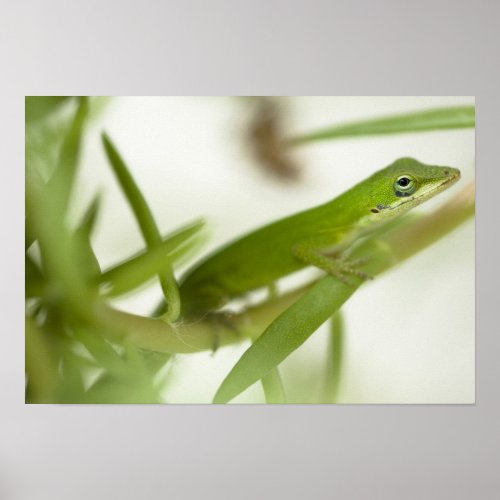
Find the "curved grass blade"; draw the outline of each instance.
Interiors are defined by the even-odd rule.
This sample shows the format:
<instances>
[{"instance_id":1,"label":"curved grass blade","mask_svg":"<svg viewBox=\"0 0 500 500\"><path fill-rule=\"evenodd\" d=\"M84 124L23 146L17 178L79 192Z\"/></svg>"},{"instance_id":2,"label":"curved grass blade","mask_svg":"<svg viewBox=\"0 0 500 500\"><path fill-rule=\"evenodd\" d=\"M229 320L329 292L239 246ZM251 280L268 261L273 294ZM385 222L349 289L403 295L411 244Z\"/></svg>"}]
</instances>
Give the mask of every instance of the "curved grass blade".
<instances>
[{"instance_id":1,"label":"curved grass blade","mask_svg":"<svg viewBox=\"0 0 500 500\"><path fill-rule=\"evenodd\" d=\"M85 122L88 110L87 99L83 97L63 142L57 167L51 179L46 183L41 182L34 169L28 167L26 173L26 203L29 208L29 219L26 223L39 244L44 274L50 284L51 294L57 296L59 304L80 319L90 319L91 309L88 304L92 299L80 270L82 265L74 236L69 230L66 219L70 192L76 172Z\"/></svg>"},{"instance_id":2,"label":"curved grass blade","mask_svg":"<svg viewBox=\"0 0 500 500\"><path fill-rule=\"evenodd\" d=\"M403 133L465 128L475 127L475 106L459 106L433 109L412 113L401 114L374 119L359 121L326 128L310 133L297 136L289 140L289 144L298 145L312 142L330 140L342 138Z\"/></svg>"},{"instance_id":3,"label":"curved grass blade","mask_svg":"<svg viewBox=\"0 0 500 500\"><path fill-rule=\"evenodd\" d=\"M85 393L85 389L79 356L66 347L63 352L61 359L60 371L62 378L57 397L58 403L69 404L78 404L84 400Z\"/></svg>"},{"instance_id":4,"label":"curved grass blade","mask_svg":"<svg viewBox=\"0 0 500 500\"><path fill-rule=\"evenodd\" d=\"M42 272L37 265L28 254L25 254L25 293L26 297L32 297L41 296L43 292L44 286L44 278Z\"/></svg>"},{"instance_id":5,"label":"curved grass blade","mask_svg":"<svg viewBox=\"0 0 500 500\"><path fill-rule=\"evenodd\" d=\"M79 105L74 118L64 139L60 152L57 166L53 175L47 184L47 188L52 196L54 196L60 206L61 213L65 213L68 203L71 189L75 176L80 153L84 126L89 112L88 97L81 97Z\"/></svg>"},{"instance_id":6,"label":"curved grass blade","mask_svg":"<svg viewBox=\"0 0 500 500\"><path fill-rule=\"evenodd\" d=\"M266 402L268 404L286 404L286 397L284 388L282 380L279 371L278 367L274 367L266 376L263 377L261 381L265 396Z\"/></svg>"},{"instance_id":7,"label":"curved grass blade","mask_svg":"<svg viewBox=\"0 0 500 500\"><path fill-rule=\"evenodd\" d=\"M33 243L36 239L36 236L31 219L31 210L30 206L31 197L28 189L46 190L48 194L46 196L51 205L62 214L66 213L71 188L75 175L80 154L82 136L84 127L88 114L88 97L81 97L78 108L66 134L63 141L54 173L48 182L44 183L39 174L28 162L26 166L26 176L27 180L26 187L26 211L27 215L25 221L26 234L25 239L25 249L27 250ZM43 99L34 96L32 100Z\"/></svg>"},{"instance_id":8,"label":"curved grass blade","mask_svg":"<svg viewBox=\"0 0 500 500\"><path fill-rule=\"evenodd\" d=\"M82 328L77 328L74 332L75 339L82 344L95 361L97 365L113 375L119 377L129 372L122 358L105 338L100 335L98 331L87 330Z\"/></svg>"},{"instance_id":9,"label":"curved grass blade","mask_svg":"<svg viewBox=\"0 0 500 500\"><path fill-rule=\"evenodd\" d=\"M40 120L44 118L48 115L53 112L65 102L72 98L69 96L25 96L25 118L26 122L30 122Z\"/></svg>"},{"instance_id":10,"label":"curved grass blade","mask_svg":"<svg viewBox=\"0 0 500 500\"><path fill-rule=\"evenodd\" d=\"M59 380L58 365L58 361L46 332L38 328L32 319L26 317L25 322L25 364L27 376L26 403L49 403L54 402L54 397Z\"/></svg>"},{"instance_id":11,"label":"curved grass blade","mask_svg":"<svg viewBox=\"0 0 500 500\"><path fill-rule=\"evenodd\" d=\"M25 170L25 251L28 251L29 249L37 239L36 230L34 226L31 214L33 209L32 205L33 203L33 198L39 198L46 187L46 184L43 180L39 172L34 168L30 162L26 161ZM27 154L27 145L25 153Z\"/></svg>"},{"instance_id":12,"label":"curved grass blade","mask_svg":"<svg viewBox=\"0 0 500 500\"><path fill-rule=\"evenodd\" d=\"M167 237L161 243L134 256L104 272L99 278L100 283L105 284L107 289L106 296L117 296L128 292L141 285L154 276L161 273L166 269L172 269L173 264L200 243L199 232L204 225L203 221L198 221Z\"/></svg>"},{"instance_id":13,"label":"curved grass blade","mask_svg":"<svg viewBox=\"0 0 500 500\"><path fill-rule=\"evenodd\" d=\"M344 341L344 324L342 312L339 310L333 315L330 326L325 375L325 383L322 400L319 402L327 404L336 402L340 385L341 374L342 370L343 347Z\"/></svg>"},{"instance_id":14,"label":"curved grass blade","mask_svg":"<svg viewBox=\"0 0 500 500\"><path fill-rule=\"evenodd\" d=\"M99 211L100 208L101 198L100 194L97 194L93 199L84 214L78 228L79 231L83 231L85 233L89 236L91 235L94 229Z\"/></svg>"},{"instance_id":15,"label":"curved grass blade","mask_svg":"<svg viewBox=\"0 0 500 500\"><path fill-rule=\"evenodd\" d=\"M135 216L147 246L151 248L161 243L161 237L157 226L151 211L143 195L132 176L128 168L106 133L102 133L102 139L105 151L116 177L128 201ZM170 267L160 274L159 278L162 290L168 306L167 314L165 315L165 319L170 322L174 322L178 317L180 313L180 300L178 287L173 273L173 269Z\"/></svg>"},{"instance_id":16,"label":"curved grass blade","mask_svg":"<svg viewBox=\"0 0 500 500\"><path fill-rule=\"evenodd\" d=\"M317 330L356 290L358 286L351 286L340 282L332 276L327 276L321 279L296 302L273 321L260 337L249 348L242 356L225 379L214 397L214 403L225 403L229 401L251 385L267 375L292 352L305 342L309 336Z\"/></svg>"},{"instance_id":17,"label":"curved grass blade","mask_svg":"<svg viewBox=\"0 0 500 500\"><path fill-rule=\"evenodd\" d=\"M143 195L131 174L129 169L114 145L106 133L102 133L102 140L106 154L115 175L130 205L147 245L152 246L158 243L160 239L159 231L151 211Z\"/></svg>"},{"instance_id":18,"label":"curved grass blade","mask_svg":"<svg viewBox=\"0 0 500 500\"><path fill-rule=\"evenodd\" d=\"M35 233L34 235L33 229L31 226L31 221L26 215L25 220L25 251L28 251L31 246L36 240Z\"/></svg>"},{"instance_id":19,"label":"curved grass blade","mask_svg":"<svg viewBox=\"0 0 500 500\"><path fill-rule=\"evenodd\" d=\"M80 255L80 259L83 273L87 278L88 281L93 282L101 273L101 269L97 258L91 244L91 235L97 219L100 205L100 196L96 195L85 213L75 233L75 236L78 242L77 249Z\"/></svg>"}]
</instances>

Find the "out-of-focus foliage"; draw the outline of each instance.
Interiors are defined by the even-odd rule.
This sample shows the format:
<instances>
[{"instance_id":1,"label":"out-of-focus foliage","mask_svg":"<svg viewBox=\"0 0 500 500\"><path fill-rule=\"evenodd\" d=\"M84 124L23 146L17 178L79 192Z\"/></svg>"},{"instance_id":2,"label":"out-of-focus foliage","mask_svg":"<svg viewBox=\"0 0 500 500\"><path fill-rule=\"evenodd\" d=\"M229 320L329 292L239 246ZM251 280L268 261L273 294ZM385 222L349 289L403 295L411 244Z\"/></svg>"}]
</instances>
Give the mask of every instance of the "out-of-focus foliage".
<instances>
[{"instance_id":1,"label":"out-of-focus foliage","mask_svg":"<svg viewBox=\"0 0 500 500\"><path fill-rule=\"evenodd\" d=\"M92 232L99 213L99 197L95 197L79 223L74 225L67 218L77 168L89 113L89 98L26 98L26 105L26 331L26 401L32 403L160 403L160 392L165 379L157 375L171 355L145 351L127 341L110 342L105 334L119 327L101 319L107 297L127 292L149 280L155 275L171 271L171 266L193 248L203 223L197 222L159 239L159 245L146 249L102 273L92 246ZM134 212L138 202L129 196L128 200ZM32 138L37 145L44 143L44 148L32 147ZM61 133L53 135L54 126Z\"/></svg>"},{"instance_id":2,"label":"out-of-focus foliage","mask_svg":"<svg viewBox=\"0 0 500 500\"><path fill-rule=\"evenodd\" d=\"M344 124L327 128L295 137L290 140L290 144L298 144L343 138L377 135L396 134L412 132L422 132L466 128L473 128L475 124L475 106L459 106L415 112Z\"/></svg>"},{"instance_id":3,"label":"out-of-focus foliage","mask_svg":"<svg viewBox=\"0 0 500 500\"><path fill-rule=\"evenodd\" d=\"M57 110L63 103L67 102L70 98L66 96L29 96L25 98L25 118L27 124L31 124L36 121L44 118L49 114Z\"/></svg>"}]
</instances>

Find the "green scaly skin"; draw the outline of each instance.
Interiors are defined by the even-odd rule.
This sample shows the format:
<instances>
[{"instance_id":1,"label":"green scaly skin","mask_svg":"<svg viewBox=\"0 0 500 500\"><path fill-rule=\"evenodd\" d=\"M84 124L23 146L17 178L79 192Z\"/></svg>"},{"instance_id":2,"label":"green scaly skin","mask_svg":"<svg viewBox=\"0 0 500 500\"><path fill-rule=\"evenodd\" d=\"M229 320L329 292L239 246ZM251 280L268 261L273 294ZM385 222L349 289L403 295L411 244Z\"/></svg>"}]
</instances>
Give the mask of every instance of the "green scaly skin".
<instances>
[{"instance_id":1,"label":"green scaly skin","mask_svg":"<svg viewBox=\"0 0 500 500\"><path fill-rule=\"evenodd\" d=\"M229 244L206 259L187 274L182 281L180 289L184 317L198 316L221 307L232 299L257 289L270 286L277 280L307 266L315 266L335 276L342 281L348 283L350 274L365 279L369 277L359 269L359 262L348 262L344 256L356 241L378 229L385 223L403 214L449 187L460 178L460 170L449 167L425 165L412 158L401 158L353 187L338 197L324 204L277 221L261 228Z\"/></svg>"}]
</instances>

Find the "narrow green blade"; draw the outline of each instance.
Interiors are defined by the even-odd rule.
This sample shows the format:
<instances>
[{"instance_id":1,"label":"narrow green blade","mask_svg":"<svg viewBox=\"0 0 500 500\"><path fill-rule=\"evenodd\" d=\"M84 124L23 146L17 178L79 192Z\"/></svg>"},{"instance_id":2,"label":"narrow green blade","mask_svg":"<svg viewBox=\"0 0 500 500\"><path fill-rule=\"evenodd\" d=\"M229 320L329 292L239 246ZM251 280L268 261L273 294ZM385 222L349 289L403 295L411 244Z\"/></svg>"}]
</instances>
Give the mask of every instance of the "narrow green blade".
<instances>
[{"instance_id":1,"label":"narrow green blade","mask_svg":"<svg viewBox=\"0 0 500 500\"><path fill-rule=\"evenodd\" d=\"M418 132L463 128L470 128L475 126L475 106L459 106L426 110L419 112L402 114L367 120L354 122L326 128L292 138L288 143L295 145L318 141L322 141L343 138L364 136Z\"/></svg>"},{"instance_id":2,"label":"narrow green blade","mask_svg":"<svg viewBox=\"0 0 500 500\"><path fill-rule=\"evenodd\" d=\"M338 395L342 373L344 336L344 323L341 310L339 310L332 317L329 335L329 339L327 351L327 355L323 395L319 402L327 404L330 403L336 403Z\"/></svg>"},{"instance_id":3,"label":"narrow green blade","mask_svg":"<svg viewBox=\"0 0 500 500\"><path fill-rule=\"evenodd\" d=\"M47 184L47 188L51 195L60 205L60 209L63 213L66 211L72 187L76 173L81 150L84 128L89 110L88 97L81 97L79 105L74 118L64 139L59 156L57 167L53 175Z\"/></svg>"},{"instance_id":4,"label":"narrow green blade","mask_svg":"<svg viewBox=\"0 0 500 500\"><path fill-rule=\"evenodd\" d=\"M107 290L106 294L110 296L117 296L128 292L138 287L156 275L161 273L166 269L171 269L174 263L192 249L199 243L200 238L196 238L204 224L201 220L194 223L167 237L160 244L153 247L142 252L104 272L99 278L100 282L106 285Z\"/></svg>"},{"instance_id":5,"label":"narrow green blade","mask_svg":"<svg viewBox=\"0 0 500 500\"><path fill-rule=\"evenodd\" d=\"M44 118L70 99L70 96L25 96L25 116L26 122L33 122Z\"/></svg>"},{"instance_id":6,"label":"narrow green blade","mask_svg":"<svg viewBox=\"0 0 500 500\"><path fill-rule=\"evenodd\" d=\"M102 134L102 140L104 148L110 164L117 179L137 220L140 229L148 247L151 248L161 243L161 237L152 213L142 193L137 185L126 164L107 134ZM174 322L179 316L181 307L178 286L174 276L173 269L167 265L159 276L160 284L166 301L168 305L168 310L165 316L166 322Z\"/></svg>"},{"instance_id":7,"label":"narrow green blade","mask_svg":"<svg viewBox=\"0 0 500 500\"><path fill-rule=\"evenodd\" d=\"M75 236L78 241L77 250L78 251L82 274L86 276L87 280L93 282L101 273L100 265L92 247L91 240L91 235L98 215L100 204L100 196L96 195L86 211L78 227L75 232Z\"/></svg>"},{"instance_id":8,"label":"narrow green blade","mask_svg":"<svg viewBox=\"0 0 500 500\"><path fill-rule=\"evenodd\" d=\"M265 376L261 379L263 390L264 390L265 398L267 404L286 404L286 397L283 382L279 372L279 368L275 367Z\"/></svg>"},{"instance_id":9,"label":"narrow green blade","mask_svg":"<svg viewBox=\"0 0 500 500\"><path fill-rule=\"evenodd\" d=\"M161 241L160 235L152 213L143 195L135 181L128 167L111 140L106 134L102 134L102 140L107 157L120 186L132 210L145 240L149 247Z\"/></svg>"},{"instance_id":10,"label":"narrow green blade","mask_svg":"<svg viewBox=\"0 0 500 500\"><path fill-rule=\"evenodd\" d=\"M25 254L25 293L26 297L30 297L41 296L43 292L44 282L44 278L42 273L38 266L28 254Z\"/></svg>"},{"instance_id":11,"label":"narrow green blade","mask_svg":"<svg viewBox=\"0 0 500 500\"><path fill-rule=\"evenodd\" d=\"M342 283L332 276L326 276L320 280L297 301L276 319L271 324L264 332L247 350L242 356L225 379L214 397L214 403L226 403L256 382L266 376L293 351L306 341L308 337L318 329L356 290L358 286L350 286Z\"/></svg>"}]
</instances>

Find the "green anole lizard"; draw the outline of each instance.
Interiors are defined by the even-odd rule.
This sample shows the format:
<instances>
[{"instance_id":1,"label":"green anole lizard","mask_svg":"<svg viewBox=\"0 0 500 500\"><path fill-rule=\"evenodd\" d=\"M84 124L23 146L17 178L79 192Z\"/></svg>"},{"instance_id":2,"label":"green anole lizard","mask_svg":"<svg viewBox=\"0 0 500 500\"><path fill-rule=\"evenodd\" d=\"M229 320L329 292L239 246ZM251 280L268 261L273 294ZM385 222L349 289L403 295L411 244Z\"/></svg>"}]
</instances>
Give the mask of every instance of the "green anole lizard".
<instances>
[{"instance_id":1,"label":"green anole lizard","mask_svg":"<svg viewBox=\"0 0 500 500\"><path fill-rule=\"evenodd\" d=\"M184 316L201 315L206 312L218 309L232 299L262 287L269 287L277 280L307 266L315 266L349 284L349 274L363 279L370 278L360 270L360 262L347 260L346 254L355 242L373 232L389 221L427 200L450 186L460 178L460 170L449 167L425 165L412 158L401 158L385 168L378 171L336 198L324 204L277 221L248 234L213 254L189 272L181 282L180 291Z\"/></svg>"}]
</instances>

